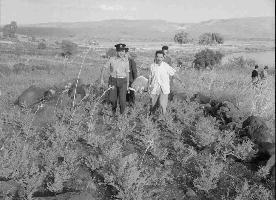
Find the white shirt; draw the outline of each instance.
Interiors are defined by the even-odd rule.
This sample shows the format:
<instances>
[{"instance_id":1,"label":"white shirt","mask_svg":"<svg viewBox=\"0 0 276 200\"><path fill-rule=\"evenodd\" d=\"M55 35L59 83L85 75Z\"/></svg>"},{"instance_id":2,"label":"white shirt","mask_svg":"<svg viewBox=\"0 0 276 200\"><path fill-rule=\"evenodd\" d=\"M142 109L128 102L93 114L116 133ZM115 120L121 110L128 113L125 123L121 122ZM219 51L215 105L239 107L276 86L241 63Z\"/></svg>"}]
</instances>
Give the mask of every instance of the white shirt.
<instances>
[{"instance_id":1,"label":"white shirt","mask_svg":"<svg viewBox=\"0 0 276 200\"><path fill-rule=\"evenodd\" d=\"M151 80L150 86L151 90L151 94L158 94L160 89L160 87L163 93L164 94L169 94L170 92L170 81L169 77L174 75L176 71L175 69L174 69L166 63L164 62L163 61L160 65L153 63L150 67L150 75L152 79Z\"/></svg>"}]
</instances>

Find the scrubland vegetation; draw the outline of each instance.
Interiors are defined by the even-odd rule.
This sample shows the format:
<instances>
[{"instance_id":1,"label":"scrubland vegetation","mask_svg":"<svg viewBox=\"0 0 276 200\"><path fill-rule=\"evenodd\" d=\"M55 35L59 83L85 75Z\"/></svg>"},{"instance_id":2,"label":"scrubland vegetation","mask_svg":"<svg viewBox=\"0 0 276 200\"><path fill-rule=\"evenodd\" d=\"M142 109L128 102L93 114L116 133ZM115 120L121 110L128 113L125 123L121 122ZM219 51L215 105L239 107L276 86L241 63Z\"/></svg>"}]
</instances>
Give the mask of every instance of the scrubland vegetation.
<instances>
[{"instance_id":1,"label":"scrubland vegetation","mask_svg":"<svg viewBox=\"0 0 276 200\"><path fill-rule=\"evenodd\" d=\"M157 199L162 200L202 199L223 200L272 200L275 196L275 176L261 173L260 169L253 169L248 162L257 153L253 142L249 140L241 141L233 129L220 130L218 119L205 115L200 103L175 99L169 103L168 113L165 117L149 116L149 96L145 94L137 94L135 107L127 109L125 114L116 118L111 117L111 109L108 105L100 103L100 98L106 88L101 88L97 85L100 69L106 60L93 49L81 49L78 54L66 58L59 56L62 52L54 46L40 49L23 44L22 48L7 46L1 50L0 61L0 89L2 93L0 100L0 199L112 199L135 200ZM194 58L172 52L175 63L178 58L188 67L179 70L179 74L182 78L182 83L175 82L174 91L182 92L190 96L199 92L218 101L228 101L239 108L238 127L250 114L263 118L273 134L275 134L275 77L273 73L259 88L252 87L250 76L253 63L243 59L233 60L224 65L215 62L212 70L196 70L190 67ZM33 110L21 109L13 104L19 94L31 85L48 87L76 77L79 73L83 82L94 84L87 102L79 102L72 108L72 100L64 95L54 105L47 107L45 102L38 105ZM137 56L138 73L147 77L146 67L153 61L153 53L143 52L135 52ZM19 67L15 67L17 63L22 63ZM45 112L39 112L44 109L50 109ZM32 66L43 66L37 68Z\"/></svg>"}]
</instances>

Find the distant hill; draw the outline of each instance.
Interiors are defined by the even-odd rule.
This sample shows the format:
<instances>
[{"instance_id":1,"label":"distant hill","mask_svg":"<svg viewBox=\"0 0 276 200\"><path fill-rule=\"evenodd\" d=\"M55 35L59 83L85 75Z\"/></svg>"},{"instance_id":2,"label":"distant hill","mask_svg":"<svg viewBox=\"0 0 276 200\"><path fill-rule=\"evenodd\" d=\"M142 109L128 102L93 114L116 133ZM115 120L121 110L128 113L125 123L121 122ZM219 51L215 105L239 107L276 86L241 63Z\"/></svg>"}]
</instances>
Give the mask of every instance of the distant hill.
<instances>
[{"instance_id":1,"label":"distant hill","mask_svg":"<svg viewBox=\"0 0 276 200\"><path fill-rule=\"evenodd\" d=\"M163 20L109 20L90 22L58 23L47 23L21 26L19 25L18 33L20 34L31 35L39 37L58 38L56 39L65 38L72 38L81 40L86 38L98 40L113 41L123 40L124 41L130 40L141 41L172 41L175 33L181 30L188 32L192 37L197 38L201 33L208 32L216 32L222 34L227 39L275 39L275 17L253 17L251 18L227 19L211 20L198 23L193 23L185 24L168 22Z\"/></svg>"}]
</instances>

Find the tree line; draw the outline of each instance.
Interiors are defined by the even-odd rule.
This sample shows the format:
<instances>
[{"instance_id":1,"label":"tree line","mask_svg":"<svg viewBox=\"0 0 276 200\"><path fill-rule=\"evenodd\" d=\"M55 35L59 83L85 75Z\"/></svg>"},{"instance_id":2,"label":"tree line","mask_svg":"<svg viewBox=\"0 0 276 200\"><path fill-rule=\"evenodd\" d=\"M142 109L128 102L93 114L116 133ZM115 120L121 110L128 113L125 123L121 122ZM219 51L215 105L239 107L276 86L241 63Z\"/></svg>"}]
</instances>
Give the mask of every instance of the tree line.
<instances>
[{"instance_id":1,"label":"tree line","mask_svg":"<svg viewBox=\"0 0 276 200\"><path fill-rule=\"evenodd\" d=\"M200 35L198 40L198 44L203 45L221 44L225 43L224 42L224 40L222 36L218 33L204 33ZM174 37L174 41L180 44L187 44L192 42L195 40L186 32L182 31L177 33L176 33Z\"/></svg>"}]
</instances>

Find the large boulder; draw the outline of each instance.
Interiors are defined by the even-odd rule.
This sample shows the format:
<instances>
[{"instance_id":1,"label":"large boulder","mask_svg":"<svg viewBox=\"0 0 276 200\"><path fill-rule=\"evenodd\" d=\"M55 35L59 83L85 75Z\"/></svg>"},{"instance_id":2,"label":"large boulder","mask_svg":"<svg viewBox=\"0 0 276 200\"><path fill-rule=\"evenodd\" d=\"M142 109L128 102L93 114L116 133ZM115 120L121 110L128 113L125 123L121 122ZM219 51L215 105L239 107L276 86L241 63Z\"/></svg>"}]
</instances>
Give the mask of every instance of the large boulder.
<instances>
[{"instance_id":1,"label":"large boulder","mask_svg":"<svg viewBox=\"0 0 276 200\"><path fill-rule=\"evenodd\" d=\"M44 97L44 95L47 90L47 89L39 87L32 85L24 91L23 92L18 98L15 102L15 104L21 106L19 107L29 108L29 107L34 105L42 101Z\"/></svg>"},{"instance_id":2,"label":"large boulder","mask_svg":"<svg viewBox=\"0 0 276 200\"><path fill-rule=\"evenodd\" d=\"M275 139L272 134L270 130L267 126L265 122L259 117L255 116L250 116L242 123L242 127L244 130L246 134L251 140L257 144L268 143L275 143Z\"/></svg>"},{"instance_id":3,"label":"large boulder","mask_svg":"<svg viewBox=\"0 0 276 200\"><path fill-rule=\"evenodd\" d=\"M147 90L148 83L148 79L143 76L140 76L136 78L132 84L131 87L132 88L136 91L134 92L139 92L141 93L146 90Z\"/></svg>"},{"instance_id":4,"label":"large boulder","mask_svg":"<svg viewBox=\"0 0 276 200\"><path fill-rule=\"evenodd\" d=\"M243 122L242 127L246 136L247 136L255 143L258 148L258 154L262 156L259 156L259 158L257 154L257 160L255 157L255 161L262 160L264 156L268 156L268 159L265 166L261 169L262 173L268 174L271 169L276 167L275 166L275 136L267 126L265 122L260 118L255 116L250 116Z\"/></svg>"}]
</instances>

